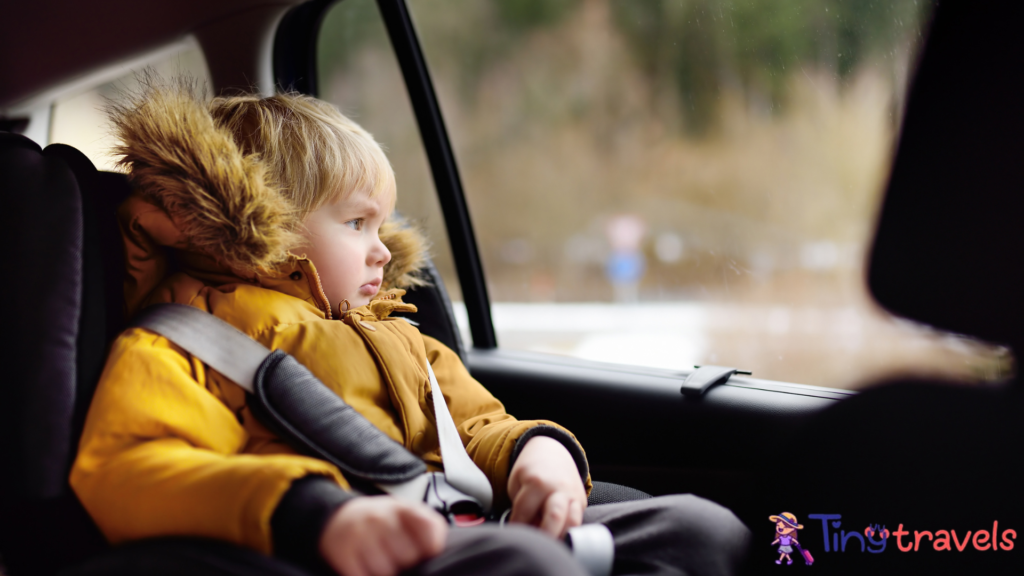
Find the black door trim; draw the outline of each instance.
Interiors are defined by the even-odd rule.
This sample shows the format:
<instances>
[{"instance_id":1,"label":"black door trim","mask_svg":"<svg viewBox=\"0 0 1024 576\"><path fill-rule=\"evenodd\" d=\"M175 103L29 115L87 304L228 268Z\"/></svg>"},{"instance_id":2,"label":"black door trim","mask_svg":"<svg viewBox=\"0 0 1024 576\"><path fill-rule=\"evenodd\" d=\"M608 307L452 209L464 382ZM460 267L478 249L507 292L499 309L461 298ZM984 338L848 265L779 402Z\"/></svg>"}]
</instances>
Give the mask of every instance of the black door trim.
<instances>
[{"instance_id":1,"label":"black door trim","mask_svg":"<svg viewBox=\"0 0 1024 576\"><path fill-rule=\"evenodd\" d=\"M378 5L404 78L430 164L467 310L474 348L491 349L498 347L492 323L489 300L477 246L455 159L423 54L404 0L378 0Z\"/></svg>"},{"instance_id":2,"label":"black door trim","mask_svg":"<svg viewBox=\"0 0 1024 576\"><path fill-rule=\"evenodd\" d=\"M314 96L319 96L317 72L317 43L322 22L329 8L334 4L336 0L313 0L294 7L286 13L279 24L275 34L272 58L274 79L278 90L294 91Z\"/></svg>"}]
</instances>

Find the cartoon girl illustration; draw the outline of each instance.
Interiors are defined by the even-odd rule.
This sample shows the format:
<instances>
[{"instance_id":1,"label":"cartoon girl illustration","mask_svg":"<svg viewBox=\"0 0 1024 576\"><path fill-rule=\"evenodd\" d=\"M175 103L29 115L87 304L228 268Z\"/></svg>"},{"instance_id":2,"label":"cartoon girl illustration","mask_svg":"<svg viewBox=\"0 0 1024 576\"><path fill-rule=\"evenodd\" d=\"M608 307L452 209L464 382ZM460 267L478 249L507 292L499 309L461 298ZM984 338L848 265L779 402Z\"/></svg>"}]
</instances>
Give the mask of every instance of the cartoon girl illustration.
<instances>
[{"instance_id":1,"label":"cartoon girl illustration","mask_svg":"<svg viewBox=\"0 0 1024 576\"><path fill-rule=\"evenodd\" d=\"M796 516L788 512L784 512L779 515L773 515L769 517L769 520L776 523L776 537L772 544L779 544L778 552L780 553L780 557L776 560L776 564L781 564L784 558L788 566L794 563L790 555L793 551L793 545L799 547L799 543L797 539L797 530L801 530L805 527L798 523Z\"/></svg>"}]
</instances>

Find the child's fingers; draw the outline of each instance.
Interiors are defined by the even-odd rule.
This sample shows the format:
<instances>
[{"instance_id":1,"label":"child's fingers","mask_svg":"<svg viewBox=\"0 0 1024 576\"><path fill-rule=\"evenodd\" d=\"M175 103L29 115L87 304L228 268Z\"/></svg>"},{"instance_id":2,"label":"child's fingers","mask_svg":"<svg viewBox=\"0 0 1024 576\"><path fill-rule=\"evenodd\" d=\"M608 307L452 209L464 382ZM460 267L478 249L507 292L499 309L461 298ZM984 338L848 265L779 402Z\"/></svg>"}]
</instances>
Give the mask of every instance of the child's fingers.
<instances>
[{"instance_id":1,"label":"child's fingers","mask_svg":"<svg viewBox=\"0 0 1024 576\"><path fill-rule=\"evenodd\" d=\"M442 516L424 506L409 507L402 515L401 519L404 528L413 540L421 560L433 557L442 552L444 548L448 530L448 526Z\"/></svg>"},{"instance_id":2,"label":"child's fingers","mask_svg":"<svg viewBox=\"0 0 1024 576\"><path fill-rule=\"evenodd\" d=\"M380 556L380 543L376 538L371 541L363 541L359 547L349 549L340 557L336 559L335 570L342 576L382 576L379 572L379 568L374 566L373 558Z\"/></svg>"},{"instance_id":3,"label":"child's fingers","mask_svg":"<svg viewBox=\"0 0 1024 576\"><path fill-rule=\"evenodd\" d=\"M560 492L553 492L545 501L543 507L543 515L539 527L543 531L559 539L565 532L569 509L569 500L568 496Z\"/></svg>"},{"instance_id":4,"label":"child's fingers","mask_svg":"<svg viewBox=\"0 0 1024 576\"><path fill-rule=\"evenodd\" d=\"M511 522L515 522L527 524L533 524L536 518L540 515L541 507L548 496L547 492L540 490L535 486L529 485L524 485L519 491L512 506L512 512L509 519Z\"/></svg>"},{"instance_id":5,"label":"child's fingers","mask_svg":"<svg viewBox=\"0 0 1024 576\"><path fill-rule=\"evenodd\" d=\"M375 541L366 545L360 549L360 553L362 561L362 566L368 576L395 576L398 572L398 568L393 561L386 544L387 537L382 534L383 538L374 539Z\"/></svg>"},{"instance_id":6,"label":"child's fingers","mask_svg":"<svg viewBox=\"0 0 1024 576\"><path fill-rule=\"evenodd\" d=\"M415 538L405 530L399 529L385 536L383 544L386 552L395 568L399 570L408 568L418 563L422 557L421 551Z\"/></svg>"},{"instance_id":7,"label":"child's fingers","mask_svg":"<svg viewBox=\"0 0 1024 576\"><path fill-rule=\"evenodd\" d=\"M330 563L332 568L342 576L368 576L368 570L363 566L363 562L360 554L346 554L334 559Z\"/></svg>"},{"instance_id":8,"label":"child's fingers","mask_svg":"<svg viewBox=\"0 0 1024 576\"><path fill-rule=\"evenodd\" d=\"M434 556L443 549L444 533L447 527L439 515L430 510L418 505L409 505L399 511L398 520L399 526L394 532L394 537L387 541L399 569L403 569L411 567L426 559ZM438 532L442 532L440 548L435 545ZM431 516L435 517L440 523L440 527L434 520Z\"/></svg>"},{"instance_id":9,"label":"child's fingers","mask_svg":"<svg viewBox=\"0 0 1024 576\"><path fill-rule=\"evenodd\" d=\"M569 508L565 530L582 524L583 512L584 507L582 502L576 499L570 499Z\"/></svg>"}]
</instances>

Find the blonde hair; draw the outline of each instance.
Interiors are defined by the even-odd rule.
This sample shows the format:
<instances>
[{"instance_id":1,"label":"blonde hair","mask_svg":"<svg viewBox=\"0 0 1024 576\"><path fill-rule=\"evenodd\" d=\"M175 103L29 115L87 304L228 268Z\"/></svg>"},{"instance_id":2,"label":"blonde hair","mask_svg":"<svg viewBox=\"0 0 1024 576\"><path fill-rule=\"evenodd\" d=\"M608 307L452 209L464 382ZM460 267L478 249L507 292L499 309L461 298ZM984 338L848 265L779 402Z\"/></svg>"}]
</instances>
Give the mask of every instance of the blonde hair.
<instances>
[{"instance_id":1,"label":"blonde hair","mask_svg":"<svg viewBox=\"0 0 1024 576\"><path fill-rule=\"evenodd\" d=\"M244 154L255 154L267 169L267 176L272 184L298 210L300 219L321 207L356 191L366 191L372 199L384 195L385 208L390 212L395 202L395 178L393 170L381 147L369 133L329 104L309 96L296 93L284 93L264 98L251 95L214 98L207 107L218 125L229 131Z\"/></svg>"}]
</instances>

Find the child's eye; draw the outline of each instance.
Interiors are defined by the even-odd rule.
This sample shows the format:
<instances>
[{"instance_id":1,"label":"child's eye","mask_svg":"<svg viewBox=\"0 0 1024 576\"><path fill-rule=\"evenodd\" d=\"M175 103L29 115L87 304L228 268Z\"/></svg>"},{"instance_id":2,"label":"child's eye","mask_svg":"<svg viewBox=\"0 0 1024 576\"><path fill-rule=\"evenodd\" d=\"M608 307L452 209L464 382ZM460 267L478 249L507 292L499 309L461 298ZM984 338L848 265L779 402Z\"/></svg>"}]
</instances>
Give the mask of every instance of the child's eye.
<instances>
[{"instance_id":1,"label":"child's eye","mask_svg":"<svg viewBox=\"0 0 1024 576\"><path fill-rule=\"evenodd\" d=\"M364 218L358 218L347 221L344 225L348 226L354 230L359 232L362 228L364 223Z\"/></svg>"}]
</instances>

